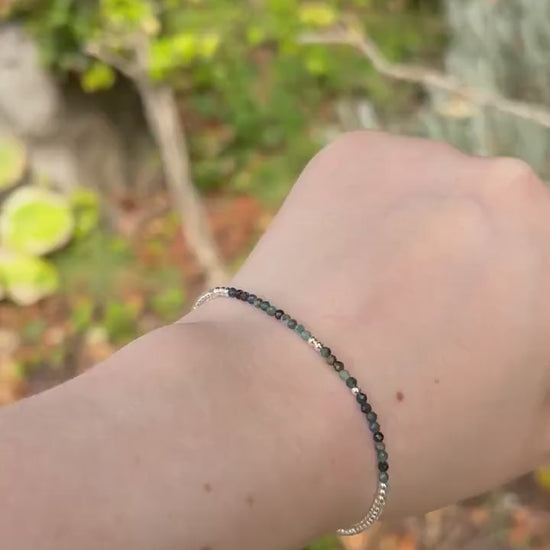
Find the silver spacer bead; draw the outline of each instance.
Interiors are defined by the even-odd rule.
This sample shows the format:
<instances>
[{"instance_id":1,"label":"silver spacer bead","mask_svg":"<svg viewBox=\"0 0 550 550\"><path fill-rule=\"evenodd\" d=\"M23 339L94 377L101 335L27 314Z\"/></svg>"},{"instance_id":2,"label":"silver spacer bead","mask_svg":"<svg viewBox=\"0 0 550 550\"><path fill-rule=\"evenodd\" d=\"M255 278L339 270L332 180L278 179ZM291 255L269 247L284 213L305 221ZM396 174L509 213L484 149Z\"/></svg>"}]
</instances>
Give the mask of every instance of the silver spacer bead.
<instances>
[{"instance_id":1,"label":"silver spacer bead","mask_svg":"<svg viewBox=\"0 0 550 550\"><path fill-rule=\"evenodd\" d=\"M388 491L388 483L379 482L373 502L366 516L349 528L338 529L336 534L343 536L355 535L363 531L369 527L382 516L381 515L386 503L386 498Z\"/></svg>"},{"instance_id":2,"label":"silver spacer bead","mask_svg":"<svg viewBox=\"0 0 550 550\"><path fill-rule=\"evenodd\" d=\"M317 351L321 351L319 350L323 347L321 342L314 337L313 336L309 338L307 342Z\"/></svg>"}]
</instances>

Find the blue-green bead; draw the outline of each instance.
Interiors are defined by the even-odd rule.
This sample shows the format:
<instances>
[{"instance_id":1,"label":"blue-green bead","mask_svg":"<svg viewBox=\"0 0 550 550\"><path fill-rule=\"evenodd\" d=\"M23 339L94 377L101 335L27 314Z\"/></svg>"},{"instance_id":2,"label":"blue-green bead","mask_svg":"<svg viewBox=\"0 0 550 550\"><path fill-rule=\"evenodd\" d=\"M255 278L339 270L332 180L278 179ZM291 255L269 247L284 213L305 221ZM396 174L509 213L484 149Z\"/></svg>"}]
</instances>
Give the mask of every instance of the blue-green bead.
<instances>
[{"instance_id":1,"label":"blue-green bead","mask_svg":"<svg viewBox=\"0 0 550 550\"><path fill-rule=\"evenodd\" d=\"M381 472L379 475L379 480L383 483L387 483L389 479L389 474L388 476L387 472Z\"/></svg>"},{"instance_id":2,"label":"blue-green bead","mask_svg":"<svg viewBox=\"0 0 550 550\"><path fill-rule=\"evenodd\" d=\"M266 311L266 313L270 316L274 316L277 310L276 309L274 306L269 306Z\"/></svg>"},{"instance_id":3,"label":"blue-green bead","mask_svg":"<svg viewBox=\"0 0 550 550\"><path fill-rule=\"evenodd\" d=\"M344 369L345 370L340 371L338 374L341 379L345 381L346 380L350 377L350 375L348 371Z\"/></svg>"},{"instance_id":4,"label":"blue-green bead","mask_svg":"<svg viewBox=\"0 0 550 550\"><path fill-rule=\"evenodd\" d=\"M257 308L260 308L263 302L262 299L258 298L256 298L253 305Z\"/></svg>"},{"instance_id":5,"label":"blue-green bead","mask_svg":"<svg viewBox=\"0 0 550 550\"><path fill-rule=\"evenodd\" d=\"M377 414L371 411L366 416L367 420L370 422L375 422L377 419Z\"/></svg>"},{"instance_id":6,"label":"blue-green bead","mask_svg":"<svg viewBox=\"0 0 550 550\"><path fill-rule=\"evenodd\" d=\"M375 433L379 431L380 427L379 423L375 422L373 422L369 424L369 428L371 431L371 432Z\"/></svg>"},{"instance_id":7,"label":"blue-green bead","mask_svg":"<svg viewBox=\"0 0 550 550\"><path fill-rule=\"evenodd\" d=\"M346 381L346 385L350 388L353 388L357 386L357 380L353 377L350 376Z\"/></svg>"},{"instance_id":8,"label":"blue-green bead","mask_svg":"<svg viewBox=\"0 0 550 550\"><path fill-rule=\"evenodd\" d=\"M298 324L295 329L300 335L305 329L305 328L302 324Z\"/></svg>"},{"instance_id":9,"label":"blue-green bead","mask_svg":"<svg viewBox=\"0 0 550 550\"><path fill-rule=\"evenodd\" d=\"M296 320L292 319L290 319L287 324L288 328L293 330L294 329L296 328L297 324Z\"/></svg>"},{"instance_id":10,"label":"blue-green bead","mask_svg":"<svg viewBox=\"0 0 550 550\"><path fill-rule=\"evenodd\" d=\"M289 321L290 320L290 316L287 314L283 314L281 317L281 321L285 323Z\"/></svg>"},{"instance_id":11,"label":"blue-green bead","mask_svg":"<svg viewBox=\"0 0 550 550\"><path fill-rule=\"evenodd\" d=\"M270 306L270 303L267 301L262 301L260 308L264 311L267 311Z\"/></svg>"},{"instance_id":12,"label":"blue-green bead","mask_svg":"<svg viewBox=\"0 0 550 550\"><path fill-rule=\"evenodd\" d=\"M377 454L378 460L381 461L386 461L388 457L388 454L384 451L378 451Z\"/></svg>"},{"instance_id":13,"label":"blue-green bead","mask_svg":"<svg viewBox=\"0 0 550 550\"><path fill-rule=\"evenodd\" d=\"M321 356L326 358L331 355L331 351L330 348L326 347L322 347L320 351L320 354Z\"/></svg>"},{"instance_id":14,"label":"blue-green bead","mask_svg":"<svg viewBox=\"0 0 550 550\"><path fill-rule=\"evenodd\" d=\"M309 331L305 330L301 332L301 338L305 341L306 341L311 337L311 333Z\"/></svg>"}]
</instances>

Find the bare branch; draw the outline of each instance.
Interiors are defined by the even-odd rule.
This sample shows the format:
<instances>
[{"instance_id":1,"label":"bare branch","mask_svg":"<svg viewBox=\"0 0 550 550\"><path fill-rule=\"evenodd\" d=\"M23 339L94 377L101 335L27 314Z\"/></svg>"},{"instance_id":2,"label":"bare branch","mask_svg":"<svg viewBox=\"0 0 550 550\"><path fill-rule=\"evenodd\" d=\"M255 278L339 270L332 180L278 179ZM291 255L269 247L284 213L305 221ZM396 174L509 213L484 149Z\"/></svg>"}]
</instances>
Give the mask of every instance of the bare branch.
<instances>
[{"instance_id":1,"label":"bare branch","mask_svg":"<svg viewBox=\"0 0 550 550\"><path fill-rule=\"evenodd\" d=\"M498 94L487 92L472 88L455 78L442 72L420 66L405 64L393 63L387 60L373 40L367 35L352 28L346 28L320 33L307 33L300 38L300 42L306 44L329 44L346 45L356 48L366 57L381 74L394 79L419 84L426 87L438 89L460 97L467 101L480 107L489 107L522 119L531 121L544 127L550 128L550 110L543 106L505 98Z\"/></svg>"},{"instance_id":2,"label":"bare branch","mask_svg":"<svg viewBox=\"0 0 550 550\"><path fill-rule=\"evenodd\" d=\"M113 51L113 50L98 43L92 42L85 45L85 52L92 57L114 68L126 76L130 79L134 80L142 76L141 75L137 63L131 60L127 59Z\"/></svg>"}]
</instances>

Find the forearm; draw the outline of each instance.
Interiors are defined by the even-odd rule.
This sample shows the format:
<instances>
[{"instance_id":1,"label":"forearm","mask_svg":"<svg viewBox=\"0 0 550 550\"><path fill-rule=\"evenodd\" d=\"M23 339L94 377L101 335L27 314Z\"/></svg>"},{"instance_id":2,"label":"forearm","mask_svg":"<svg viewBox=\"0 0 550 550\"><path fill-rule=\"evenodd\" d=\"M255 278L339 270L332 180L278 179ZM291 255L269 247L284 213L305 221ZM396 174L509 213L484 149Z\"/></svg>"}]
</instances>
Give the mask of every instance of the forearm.
<instances>
[{"instance_id":1,"label":"forearm","mask_svg":"<svg viewBox=\"0 0 550 550\"><path fill-rule=\"evenodd\" d=\"M255 549L261 539L263 548L296 548L321 533L355 521L365 509L374 486L368 442L360 440L361 419L330 373L320 371L311 350L266 320L253 315L248 322L245 315L238 324L229 321L184 323L167 327L143 337L85 375L59 387L3 410L0 414L0 529L3 545L20 550L78 549L135 550L156 548Z\"/></svg>"}]
</instances>

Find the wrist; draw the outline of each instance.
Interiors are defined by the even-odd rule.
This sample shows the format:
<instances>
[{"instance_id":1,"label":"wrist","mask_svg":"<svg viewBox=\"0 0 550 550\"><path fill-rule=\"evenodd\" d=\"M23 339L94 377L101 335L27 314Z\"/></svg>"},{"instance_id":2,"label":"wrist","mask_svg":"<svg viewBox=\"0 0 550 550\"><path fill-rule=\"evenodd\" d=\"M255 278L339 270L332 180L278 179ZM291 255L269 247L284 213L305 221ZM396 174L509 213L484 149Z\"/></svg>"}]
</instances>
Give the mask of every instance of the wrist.
<instances>
[{"instance_id":1,"label":"wrist","mask_svg":"<svg viewBox=\"0 0 550 550\"><path fill-rule=\"evenodd\" d=\"M291 494L299 486L309 495L310 505L302 504L299 509L312 510L308 521L317 522L317 529L330 530L350 525L363 517L372 501L377 482L377 472L368 430L355 402L335 373L314 350L284 326L238 302L227 300L214 300L183 318L182 324L201 323L213 338L227 340L225 360L228 364L220 368L235 369L249 381L247 391L262 396L262 414L272 422L273 436L280 440L280 448L291 460L296 478L288 480L282 487Z\"/></svg>"}]
</instances>

